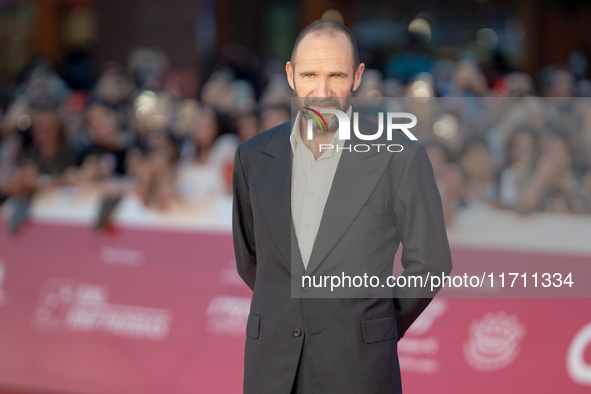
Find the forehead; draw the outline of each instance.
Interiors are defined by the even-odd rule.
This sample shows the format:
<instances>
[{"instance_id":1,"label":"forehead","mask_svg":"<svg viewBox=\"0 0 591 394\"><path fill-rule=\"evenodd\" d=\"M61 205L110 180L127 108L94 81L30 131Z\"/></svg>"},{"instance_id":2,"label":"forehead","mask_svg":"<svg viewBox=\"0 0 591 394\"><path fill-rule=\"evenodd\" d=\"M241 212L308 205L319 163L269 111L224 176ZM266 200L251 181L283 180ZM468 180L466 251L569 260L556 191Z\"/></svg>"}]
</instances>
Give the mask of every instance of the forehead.
<instances>
[{"instance_id":1,"label":"forehead","mask_svg":"<svg viewBox=\"0 0 591 394\"><path fill-rule=\"evenodd\" d=\"M294 57L294 61L298 67L307 66L343 66L350 67L353 63L353 55L350 41L344 33L339 31L318 31L309 33L299 43Z\"/></svg>"}]
</instances>

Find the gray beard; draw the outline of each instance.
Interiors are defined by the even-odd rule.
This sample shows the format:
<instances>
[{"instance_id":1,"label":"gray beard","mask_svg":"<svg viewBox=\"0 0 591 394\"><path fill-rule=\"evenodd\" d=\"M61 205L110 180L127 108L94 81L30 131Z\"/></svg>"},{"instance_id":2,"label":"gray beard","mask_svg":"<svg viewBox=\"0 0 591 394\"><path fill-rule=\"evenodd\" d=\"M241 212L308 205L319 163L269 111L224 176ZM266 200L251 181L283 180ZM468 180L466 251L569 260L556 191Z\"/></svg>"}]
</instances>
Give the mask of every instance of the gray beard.
<instances>
[{"instance_id":1,"label":"gray beard","mask_svg":"<svg viewBox=\"0 0 591 394\"><path fill-rule=\"evenodd\" d=\"M340 99L335 97L323 98L309 97L302 100L304 101L303 106L299 101L298 103L300 114L305 123L306 122L311 119L313 126L313 133L318 136L323 136L334 133L338 128L339 124L338 119L335 114L322 114L325 120L328 128L326 131L324 127L320 127L316 121L303 107L322 106L328 106L346 113L350 106L351 101L351 97L346 97L342 106ZM298 97L296 93L294 89L294 96Z\"/></svg>"}]
</instances>

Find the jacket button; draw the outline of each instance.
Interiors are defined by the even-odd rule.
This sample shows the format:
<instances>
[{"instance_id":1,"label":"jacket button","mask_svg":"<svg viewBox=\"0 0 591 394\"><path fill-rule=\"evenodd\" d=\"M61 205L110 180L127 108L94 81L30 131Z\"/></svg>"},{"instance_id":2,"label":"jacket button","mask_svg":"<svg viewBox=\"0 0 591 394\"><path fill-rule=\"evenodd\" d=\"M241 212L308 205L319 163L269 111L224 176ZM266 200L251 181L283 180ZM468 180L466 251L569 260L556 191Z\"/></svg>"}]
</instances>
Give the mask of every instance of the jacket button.
<instances>
[{"instance_id":1,"label":"jacket button","mask_svg":"<svg viewBox=\"0 0 591 394\"><path fill-rule=\"evenodd\" d=\"M295 328L293 331L293 335L296 337L299 337L301 334L301 330L299 328Z\"/></svg>"}]
</instances>

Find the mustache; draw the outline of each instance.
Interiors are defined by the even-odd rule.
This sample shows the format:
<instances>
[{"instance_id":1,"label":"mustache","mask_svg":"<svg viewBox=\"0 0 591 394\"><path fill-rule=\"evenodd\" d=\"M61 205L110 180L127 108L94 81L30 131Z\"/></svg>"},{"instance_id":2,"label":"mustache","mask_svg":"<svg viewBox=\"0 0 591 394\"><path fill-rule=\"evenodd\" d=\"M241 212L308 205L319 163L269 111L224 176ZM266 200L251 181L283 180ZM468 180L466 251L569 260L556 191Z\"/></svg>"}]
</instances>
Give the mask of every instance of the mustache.
<instances>
[{"instance_id":1,"label":"mustache","mask_svg":"<svg viewBox=\"0 0 591 394\"><path fill-rule=\"evenodd\" d=\"M321 98L309 97L305 99L305 106L323 106L321 107L330 106L340 108L340 103L338 99L336 98Z\"/></svg>"}]
</instances>

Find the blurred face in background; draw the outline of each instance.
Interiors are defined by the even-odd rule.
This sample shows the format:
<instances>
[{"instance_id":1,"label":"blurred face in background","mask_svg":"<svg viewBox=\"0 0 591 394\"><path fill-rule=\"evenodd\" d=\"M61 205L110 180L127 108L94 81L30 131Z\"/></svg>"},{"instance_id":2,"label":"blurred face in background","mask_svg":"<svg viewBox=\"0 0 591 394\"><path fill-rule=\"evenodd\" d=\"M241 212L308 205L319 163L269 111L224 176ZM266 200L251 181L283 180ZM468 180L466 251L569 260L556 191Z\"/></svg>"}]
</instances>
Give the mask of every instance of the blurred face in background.
<instances>
[{"instance_id":1,"label":"blurred face in background","mask_svg":"<svg viewBox=\"0 0 591 394\"><path fill-rule=\"evenodd\" d=\"M515 163L518 162L532 164L535 160L537 153L537 142L535 137L531 132L517 130L512 138L509 145L508 150L509 158L511 163Z\"/></svg>"},{"instance_id":2,"label":"blurred face in background","mask_svg":"<svg viewBox=\"0 0 591 394\"><path fill-rule=\"evenodd\" d=\"M94 105L87 111L87 120L91 138L96 145L105 146L117 145L118 133L118 128L116 114L112 109L102 105Z\"/></svg>"},{"instance_id":3,"label":"blurred face in background","mask_svg":"<svg viewBox=\"0 0 591 394\"><path fill-rule=\"evenodd\" d=\"M59 145L61 140L62 126L60 118L55 112L47 111L42 111L35 115L32 122L32 136L33 140L41 152L52 151L56 149Z\"/></svg>"},{"instance_id":4,"label":"blurred face in background","mask_svg":"<svg viewBox=\"0 0 591 394\"><path fill-rule=\"evenodd\" d=\"M302 107L309 107L317 111L328 108L338 109L346 113L350 104L350 97L359 86L365 65L361 63L355 70L352 44L343 32L333 32L319 31L309 33L301 40L295 53L294 59L286 64L286 70L288 81L296 97L302 98L298 104ZM331 114L324 115L330 131L335 131L338 126L337 117ZM321 132L318 125L314 125L316 132Z\"/></svg>"},{"instance_id":5,"label":"blurred face in background","mask_svg":"<svg viewBox=\"0 0 591 394\"><path fill-rule=\"evenodd\" d=\"M196 122L196 125L194 137L195 142L200 150L211 148L217 138L219 131L219 126L217 116L213 109L206 107L204 107L200 112Z\"/></svg>"},{"instance_id":6,"label":"blurred face in background","mask_svg":"<svg viewBox=\"0 0 591 394\"><path fill-rule=\"evenodd\" d=\"M492 169L490 152L487 145L483 142L479 141L475 141L470 144L460 159L460 163L462 168L470 180L481 183L489 182L492 178Z\"/></svg>"}]
</instances>

